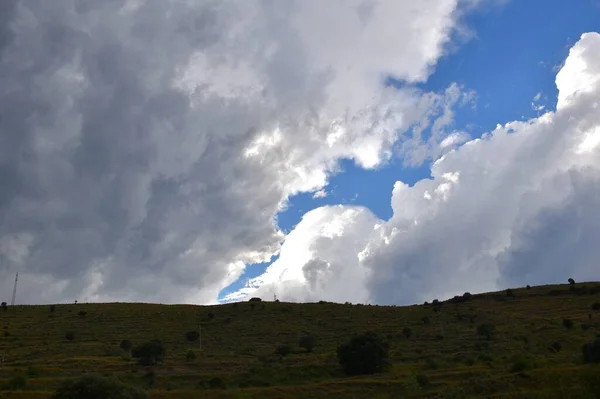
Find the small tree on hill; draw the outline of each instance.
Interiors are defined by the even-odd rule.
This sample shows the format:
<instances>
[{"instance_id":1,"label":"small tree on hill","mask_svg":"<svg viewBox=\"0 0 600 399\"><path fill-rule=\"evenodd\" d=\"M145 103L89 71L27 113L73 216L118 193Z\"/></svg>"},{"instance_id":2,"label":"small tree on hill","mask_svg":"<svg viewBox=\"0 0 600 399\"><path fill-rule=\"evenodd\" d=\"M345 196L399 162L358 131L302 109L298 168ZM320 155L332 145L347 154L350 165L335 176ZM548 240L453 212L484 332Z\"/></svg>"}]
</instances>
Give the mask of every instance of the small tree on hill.
<instances>
[{"instance_id":1,"label":"small tree on hill","mask_svg":"<svg viewBox=\"0 0 600 399\"><path fill-rule=\"evenodd\" d=\"M125 384L114 377L107 377L96 375L86 375L75 379L64 381L59 387L51 399L73 399L77 398L94 399L146 399L147 395L145 391L139 389Z\"/></svg>"},{"instance_id":2,"label":"small tree on hill","mask_svg":"<svg viewBox=\"0 0 600 399\"><path fill-rule=\"evenodd\" d=\"M314 349L316 345L316 339L313 335L309 334L304 334L299 340L299 346L304 349L309 353L313 352Z\"/></svg>"},{"instance_id":3,"label":"small tree on hill","mask_svg":"<svg viewBox=\"0 0 600 399\"><path fill-rule=\"evenodd\" d=\"M595 341L590 343L584 344L582 348L583 353L584 363L591 363L600 364L600 334L597 334Z\"/></svg>"},{"instance_id":4,"label":"small tree on hill","mask_svg":"<svg viewBox=\"0 0 600 399\"><path fill-rule=\"evenodd\" d=\"M165 349L160 340L155 339L145 343L139 346L134 348L132 352L132 357L136 358L140 364L146 366L150 365L154 365L158 363L162 363L165 355Z\"/></svg>"},{"instance_id":5,"label":"small tree on hill","mask_svg":"<svg viewBox=\"0 0 600 399\"><path fill-rule=\"evenodd\" d=\"M372 374L386 371L390 367L389 354L389 345L378 335L374 333L369 332L353 337L350 341L339 346L337 350L337 356L340 364L347 375L351 375Z\"/></svg>"},{"instance_id":6,"label":"small tree on hill","mask_svg":"<svg viewBox=\"0 0 600 399\"><path fill-rule=\"evenodd\" d=\"M194 331L188 331L186 334L186 339L191 342L196 341L199 339L200 335L198 331L192 330Z\"/></svg>"},{"instance_id":7,"label":"small tree on hill","mask_svg":"<svg viewBox=\"0 0 600 399\"><path fill-rule=\"evenodd\" d=\"M122 340L120 344L120 349L121 349L126 352L128 352L131 350L132 346L132 342L129 340L125 340Z\"/></svg>"},{"instance_id":8,"label":"small tree on hill","mask_svg":"<svg viewBox=\"0 0 600 399\"><path fill-rule=\"evenodd\" d=\"M572 329L574 326L574 324L572 320L568 319L563 319L562 323L565 328Z\"/></svg>"},{"instance_id":9,"label":"small tree on hill","mask_svg":"<svg viewBox=\"0 0 600 399\"><path fill-rule=\"evenodd\" d=\"M478 335L486 337L487 340L491 340L495 329L495 326L491 324L482 324L477 327L477 333Z\"/></svg>"},{"instance_id":10,"label":"small tree on hill","mask_svg":"<svg viewBox=\"0 0 600 399\"><path fill-rule=\"evenodd\" d=\"M2 302L1 305L4 311L6 312L8 308L8 306L6 302Z\"/></svg>"},{"instance_id":11,"label":"small tree on hill","mask_svg":"<svg viewBox=\"0 0 600 399\"><path fill-rule=\"evenodd\" d=\"M574 285L575 284L575 280L573 278L569 278L568 281L568 282L570 285Z\"/></svg>"}]
</instances>

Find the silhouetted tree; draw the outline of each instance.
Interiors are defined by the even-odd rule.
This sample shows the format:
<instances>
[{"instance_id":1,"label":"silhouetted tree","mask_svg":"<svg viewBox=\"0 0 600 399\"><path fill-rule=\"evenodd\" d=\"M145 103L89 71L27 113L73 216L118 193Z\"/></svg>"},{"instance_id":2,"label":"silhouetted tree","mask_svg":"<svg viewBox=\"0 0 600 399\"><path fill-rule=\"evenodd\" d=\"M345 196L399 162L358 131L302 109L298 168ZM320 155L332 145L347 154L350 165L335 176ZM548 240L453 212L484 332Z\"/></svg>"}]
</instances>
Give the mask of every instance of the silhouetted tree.
<instances>
[{"instance_id":1,"label":"silhouetted tree","mask_svg":"<svg viewBox=\"0 0 600 399\"><path fill-rule=\"evenodd\" d=\"M131 350L132 346L132 342L129 340L125 340L127 339L123 340L122 340L120 344L120 347L123 351L128 352Z\"/></svg>"},{"instance_id":2,"label":"silhouetted tree","mask_svg":"<svg viewBox=\"0 0 600 399\"><path fill-rule=\"evenodd\" d=\"M568 319L563 319L562 323L565 328L572 329L574 326L574 324L572 320Z\"/></svg>"},{"instance_id":3,"label":"silhouetted tree","mask_svg":"<svg viewBox=\"0 0 600 399\"><path fill-rule=\"evenodd\" d=\"M134 348L132 352L132 357L136 358L140 364L146 366L150 365L154 365L163 361L166 350L160 340L154 339L139 346Z\"/></svg>"},{"instance_id":4,"label":"silhouetted tree","mask_svg":"<svg viewBox=\"0 0 600 399\"><path fill-rule=\"evenodd\" d=\"M477 333L478 335L486 337L487 340L491 340L495 329L495 326L491 324L482 324L477 327Z\"/></svg>"},{"instance_id":5,"label":"silhouetted tree","mask_svg":"<svg viewBox=\"0 0 600 399\"><path fill-rule=\"evenodd\" d=\"M7 311L8 307L7 303L5 302L3 302L2 301L1 306L5 312Z\"/></svg>"},{"instance_id":6,"label":"silhouetted tree","mask_svg":"<svg viewBox=\"0 0 600 399\"><path fill-rule=\"evenodd\" d=\"M382 372L388 369L390 365L389 358L389 345L375 333L367 332L367 333L353 337L350 341L339 346L337 350L337 356L340 364L347 375L351 375L372 374Z\"/></svg>"},{"instance_id":7,"label":"silhouetted tree","mask_svg":"<svg viewBox=\"0 0 600 399\"><path fill-rule=\"evenodd\" d=\"M588 343L583 345L582 349L583 353L584 363L593 363L600 364L600 334L597 334L594 342Z\"/></svg>"},{"instance_id":8,"label":"silhouetted tree","mask_svg":"<svg viewBox=\"0 0 600 399\"><path fill-rule=\"evenodd\" d=\"M316 345L316 339L313 335L309 334L304 334L299 340L299 346L304 349L309 353L313 352L314 349Z\"/></svg>"},{"instance_id":9,"label":"silhouetted tree","mask_svg":"<svg viewBox=\"0 0 600 399\"><path fill-rule=\"evenodd\" d=\"M568 282L570 285L574 285L575 284L575 280L573 278L569 278L568 281Z\"/></svg>"},{"instance_id":10,"label":"silhouetted tree","mask_svg":"<svg viewBox=\"0 0 600 399\"><path fill-rule=\"evenodd\" d=\"M197 341L199 339L200 335L198 331L192 330L194 331L188 331L186 334L186 339L191 342L193 341Z\"/></svg>"}]
</instances>

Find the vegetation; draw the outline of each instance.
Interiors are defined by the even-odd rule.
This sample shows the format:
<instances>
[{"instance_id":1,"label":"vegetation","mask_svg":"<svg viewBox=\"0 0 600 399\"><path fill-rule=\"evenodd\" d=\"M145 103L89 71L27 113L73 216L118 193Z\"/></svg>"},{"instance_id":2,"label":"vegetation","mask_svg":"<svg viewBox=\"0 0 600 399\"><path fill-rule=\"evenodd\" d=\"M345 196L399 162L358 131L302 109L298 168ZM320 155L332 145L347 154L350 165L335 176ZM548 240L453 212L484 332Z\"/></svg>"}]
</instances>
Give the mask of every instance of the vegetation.
<instances>
[{"instance_id":1,"label":"vegetation","mask_svg":"<svg viewBox=\"0 0 600 399\"><path fill-rule=\"evenodd\" d=\"M146 366L158 364L163 362L165 354L165 349L161 341L156 339L154 339L136 347L132 351L132 357L138 359L139 364Z\"/></svg>"},{"instance_id":2,"label":"vegetation","mask_svg":"<svg viewBox=\"0 0 600 399\"><path fill-rule=\"evenodd\" d=\"M6 302L2 302L0 305L6 313L7 309L8 311L8 306Z\"/></svg>"},{"instance_id":3,"label":"vegetation","mask_svg":"<svg viewBox=\"0 0 600 399\"><path fill-rule=\"evenodd\" d=\"M126 385L119 380L113 377L107 377L95 375L87 375L82 377L65 381L61 384L52 398L57 399L144 399L148 397L147 393L141 389Z\"/></svg>"},{"instance_id":4,"label":"vegetation","mask_svg":"<svg viewBox=\"0 0 600 399\"><path fill-rule=\"evenodd\" d=\"M388 370L390 366L389 355L389 345L376 333L369 332L353 337L350 341L339 346L337 350L337 356L340 364L346 374L351 376L355 375L380 373Z\"/></svg>"},{"instance_id":5,"label":"vegetation","mask_svg":"<svg viewBox=\"0 0 600 399\"><path fill-rule=\"evenodd\" d=\"M512 288L515 297L506 297L506 291L438 299L436 304L405 306L371 306L359 304L259 302L253 311L247 302L217 306L133 304L59 304L49 313L50 305L9 307L7 312L0 311L0 355L4 360L0 372L0 398L23 399L46 399L89 375L104 376L115 385L125 387L116 390L118 397L187 398L402 398L593 398L598 389L600 316L592 306L600 301L600 283L587 282L570 285ZM379 369L352 371L341 365L337 350L342 347L354 348L347 357L351 361L361 353L367 358L382 359ZM196 329L202 319L202 346L187 339L187 333ZM378 338L354 345L351 341L369 331ZM575 328L564 328L563 319L571 320ZM104 382L90 382L87 386L104 386ZM65 331L73 334L69 343ZM96 396L110 398L110 392ZM82 397L76 390L71 397ZM86 317L77 315L84 309Z\"/></svg>"}]
</instances>

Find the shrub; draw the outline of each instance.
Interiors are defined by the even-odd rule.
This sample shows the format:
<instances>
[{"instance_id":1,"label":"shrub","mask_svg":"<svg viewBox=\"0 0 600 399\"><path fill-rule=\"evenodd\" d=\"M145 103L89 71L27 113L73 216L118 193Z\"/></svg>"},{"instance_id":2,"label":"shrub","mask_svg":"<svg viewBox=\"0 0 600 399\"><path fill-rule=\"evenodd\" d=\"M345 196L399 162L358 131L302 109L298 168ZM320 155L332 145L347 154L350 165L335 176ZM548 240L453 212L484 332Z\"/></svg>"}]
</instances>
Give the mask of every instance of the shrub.
<instances>
[{"instance_id":1,"label":"shrub","mask_svg":"<svg viewBox=\"0 0 600 399\"><path fill-rule=\"evenodd\" d=\"M65 381L61 384L52 398L55 399L73 399L77 398L94 399L143 399L147 398L147 394L143 391L137 388L125 384L114 377L107 377L96 375L86 375L75 379Z\"/></svg>"},{"instance_id":2,"label":"shrub","mask_svg":"<svg viewBox=\"0 0 600 399\"><path fill-rule=\"evenodd\" d=\"M548 349L552 352L558 352L562 349L562 345L559 342L555 342L551 344Z\"/></svg>"},{"instance_id":3,"label":"shrub","mask_svg":"<svg viewBox=\"0 0 600 399\"><path fill-rule=\"evenodd\" d=\"M19 375L11 378L4 384L3 389L6 390L13 391L17 390L21 390L25 388L27 384L27 378L23 375Z\"/></svg>"},{"instance_id":4,"label":"shrub","mask_svg":"<svg viewBox=\"0 0 600 399\"><path fill-rule=\"evenodd\" d=\"M188 331L186 334L186 339L191 342L196 341L200 338L200 335L198 331L192 330L194 331Z\"/></svg>"},{"instance_id":5,"label":"shrub","mask_svg":"<svg viewBox=\"0 0 600 399\"><path fill-rule=\"evenodd\" d=\"M568 282L570 285L574 285L575 284L575 280L573 278L569 278L568 281Z\"/></svg>"},{"instance_id":6,"label":"shrub","mask_svg":"<svg viewBox=\"0 0 600 399\"><path fill-rule=\"evenodd\" d=\"M491 340L495 329L495 326L491 324L482 324L477 327L477 333L478 335L486 337L487 340Z\"/></svg>"},{"instance_id":7,"label":"shrub","mask_svg":"<svg viewBox=\"0 0 600 399\"><path fill-rule=\"evenodd\" d=\"M314 349L316 345L316 339L313 335L307 334L303 336L302 336L299 341L299 346L304 349L309 353L313 352Z\"/></svg>"},{"instance_id":8,"label":"shrub","mask_svg":"<svg viewBox=\"0 0 600 399\"><path fill-rule=\"evenodd\" d=\"M530 284L529 286L528 284L526 287L527 290L530 290L531 288Z\"/></svg>"},{"instance_id":9,"label":"shrub","mask_svg":"<svg viewBox=\"0 0 600 399\"><path fill-rule=\"evenodd\" d=\"M122 340L120 344L120 349L121 349L126 352L128 352L131 350L132 346L132 342L129 340Z\"/></svg>"},{"instance_id":10,"label":"shrub","mask_svg":"<svg viewBox=\"0 0 600 399\"><path fill-rule=\"evenodd\" d=\"M600 302L596 302L591 305L591 309L595 311L600 311Z\"/></svg>"},{"instance_id":11,"label":"shrub","mask_svg":"<svg viewBox=\"0 0 600 399\"><path fill-rule=\"evenodd\" d=\"M600 334L598 334L595 341L591 343L584 344L582 348L583 353L584 363L593 363L600 364Z\"/></svg>"},{"instance_id":12,"label":"shrub","mask_svg":"<svg viewBox=\"0 0 600 399\"><path fill-rule=\"evenodd\" d=\"M164 357L165 353L165 349L160 340L154 339L139 346L133 349L132 353L132 357L136 358L141 365L152 365L163 362Z\"/></svg>"},{"instance_id":13,"label":"shrub","mask_svg":"<svg viewBox=\"0 0 600 399\"><path fill-rule=\"evenodd\" d=\"M411 337L412 335L412 331L409 327L405 327L404 329L403 327L402 333L407 339Z\"/></svg>"},{"instance_id":14,"label":"shrub","mask_svg":"<svg viewBox=\"0 0 600 399\"><path fill-rule=\"evenodd\" d=\"M389 357L389 345L375 333L367 332L367 333L353 337L350 341L341 345L337 349L337 354L338 360L344 371L348 375L355 375L379 373L387 370L390 366Z\"/></svg>"},{"instance_id":15,"label":"shrub","mask_svg":"<svg viewBox=\"0 0 600 399\"><path fill-rule=\"evenodd\" d=\"M439 304L439 300L438 299L434 299L432 302L432 304L437 305Z\"/></svg>"},{"instance_id":16,"label":"shrub","mask_svg":"<svg viewBox=\"0 0 600 399\"><path fill-rule=\"evenodd\" d=\"M471 299L472 295L468 292L465 292L462 296L463 299L467 300Z\"/></svg>"},{"instance_id":17,"label":"shrub","mask_svg":"<svg viewBox=\"0 0 600 399\"><path fill-rule=\"evenodd\" d=\"M261 302L262 300L262 299L258 297L254 297L250 299L249 298L249 302Z\"/></svg>"},{"instance_id":18,"label":"shrub","mask_svg":"<svg viewBox=\"0 0 600 399\"><path fill-rule=\"evenodd\" d=\"M191 350L189 350L186 355L186 361L190 362L196 359L196 357L195 353Z\"/></svg>"},{"instance_id":19,"label":"shrub","mask_svg":"<svg viewBox=\"0 0 600 399\"><path fill-rule=\"evenodd\" d=\"M69 331L65 333L65 339L71 342L75 339L75 335L74 332L70 331Z\"/></svg>"},{"instance_id":20,"label":"shrub","mask_svg":"<svg viewBox=\"0 0 600 399\"><path fill-rule=\"evenodd\" d=\"M4 311L6 312L8 307L7 303L6 302L2 302L1 305Z\"/></svg>"},{"instance_id":21,"label":"shrub","mask_svg":"<svg viewBox=\"0 0 600 399\"><path fill-rule=\"evenodd\" d=\"M572 329L574 326L574 324L572 320L568 319L563 319L562 324L565 328Z\"/></svg>"},{"instance_id":22,"label":"shrub","mask_svg":"<svg viewBox=\"0 0 600 399\"><path fill-rule=\"evenodd\" d=\"M275 350L275 353L278 355L282 356L286 356L292 353L292 348L290 345L286 344L281 344L283 345L278 345Z\"/></svg>"},{"instance_id":23,"label":"shrub","mask_svg":"<svg viewBox=\"0 0 600 399\"><path fill-rule=\"evenodd\" d=\"M523 372L524 371L531 368L531 366L526 358L523 357L519 355L515 355L512 360L512 364L510 368L510 372L515 373Z\"/></svg>"}]
</instances>

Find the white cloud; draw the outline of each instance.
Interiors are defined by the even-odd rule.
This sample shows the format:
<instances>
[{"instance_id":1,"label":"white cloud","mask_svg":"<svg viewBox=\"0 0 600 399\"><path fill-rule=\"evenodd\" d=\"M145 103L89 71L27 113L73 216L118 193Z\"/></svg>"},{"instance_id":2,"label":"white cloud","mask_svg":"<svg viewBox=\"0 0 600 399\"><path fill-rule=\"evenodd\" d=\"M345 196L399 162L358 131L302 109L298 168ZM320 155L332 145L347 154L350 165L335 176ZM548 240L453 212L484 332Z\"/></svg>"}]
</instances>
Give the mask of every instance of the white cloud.
<instances>
[{"instance_id":1,"label":"white cloud","mask_svg":"<svg viewBox=\"0 0 600 399\"><path fill-rule=\"evenodd\" d=\"M343 158L352 158L362 167L375 168L393 155L395 143L402 137L404 155L419 150L414 162L434 156L453 117L450 104L460 102L461 90L453 85L444 93L423 93L409 85L427 79L458 23L460 3L455 0L391 1L334 0L330 1L156 1L130 0L92 1L61 0L50 2L0 2L0 203L0 290L10 290L10 276L19 269L25 281L21 301L122 300L212 302L220 290L241 275L245 263L265 261L279 251L283 235L273 220L293 193L320 191ZM412 125L425 119L440 131L423 147L419 136L405 135ZM410 84L400 91L383 87L382 80L388 73Z\"/></svg>"},{"instance_id":2,"label":"white cloud","mask_svg":"<svg viewBox=\"0 0 600 399\"><path fill-rule=\"evenodd\" d=\"M411 303L452 296L466 291L477 292L519 285L563 282L570 277L580 280L597 280L600 250L597 244L600 234L600 143L600 61L600 33L587 33L575 44L556 80L559 91L557 112L549 112L531 120L510 122L445 154L432 165L432 179L423 180L411 187L398 181L392 192L393 217L387 222L375 220L367 209L352 207L347 209L370 216L360 223L348 223L332 243L358 239L353 253L349 254L351 246L321 245L318 249L305 243L322 240L321 226L342 215L345 208L323 208L313 211L319 218L302 220L283 245L292 256L282 257L267 274L271 280L264 282L286 288L278 294L282 299L303 300L312 299L361 300L382 303ZM343 258L343 270L334 275L329 264ZM320 272L311 274L310 284L301 272L306 264Z\"/></svg>"}]
</instances>

